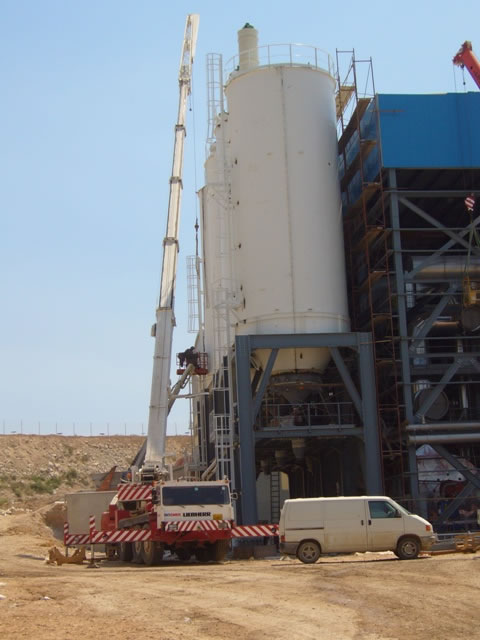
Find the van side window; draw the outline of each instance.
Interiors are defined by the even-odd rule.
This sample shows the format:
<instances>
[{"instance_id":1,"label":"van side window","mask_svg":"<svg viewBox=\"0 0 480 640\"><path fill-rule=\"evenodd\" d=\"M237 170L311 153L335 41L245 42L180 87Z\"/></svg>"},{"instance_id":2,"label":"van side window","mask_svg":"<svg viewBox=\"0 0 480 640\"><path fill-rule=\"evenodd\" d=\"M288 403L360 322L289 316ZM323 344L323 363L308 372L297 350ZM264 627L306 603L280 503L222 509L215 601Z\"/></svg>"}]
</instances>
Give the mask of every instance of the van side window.
<instances>
[{"instance_id":1,"label":"van side window","mask_svg":"<svg viewBox=\"0 0 480 640\"><path fill-rule=\"evenodd\" d=\"M381 518L392 518L399 517L397 511L389 502L383 501L377 500L379 501L369 501L369 505L370 515L372 519Z\"/></svg>"}]
</instances>

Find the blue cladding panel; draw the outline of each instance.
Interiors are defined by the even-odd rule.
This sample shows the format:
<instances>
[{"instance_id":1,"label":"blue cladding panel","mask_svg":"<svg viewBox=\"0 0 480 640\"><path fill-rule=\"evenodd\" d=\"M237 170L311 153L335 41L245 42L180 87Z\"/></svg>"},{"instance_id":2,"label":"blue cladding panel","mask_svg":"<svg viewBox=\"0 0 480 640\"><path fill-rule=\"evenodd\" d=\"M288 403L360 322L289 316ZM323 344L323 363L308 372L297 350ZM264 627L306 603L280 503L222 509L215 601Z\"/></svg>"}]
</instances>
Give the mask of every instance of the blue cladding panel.
<instances>
[{"instance_id":1,"label":"blue cladding panel","mask_svg":"<svg viewBox=\"0 0 480 640\"><path fill-rule=\"evenodd\" d=\"M400 95L381 94L377 96L380 120L382 159L383 166L389 168L443 168L480 167L480 92L432 95Z\"/></svg>"}]
</instances>

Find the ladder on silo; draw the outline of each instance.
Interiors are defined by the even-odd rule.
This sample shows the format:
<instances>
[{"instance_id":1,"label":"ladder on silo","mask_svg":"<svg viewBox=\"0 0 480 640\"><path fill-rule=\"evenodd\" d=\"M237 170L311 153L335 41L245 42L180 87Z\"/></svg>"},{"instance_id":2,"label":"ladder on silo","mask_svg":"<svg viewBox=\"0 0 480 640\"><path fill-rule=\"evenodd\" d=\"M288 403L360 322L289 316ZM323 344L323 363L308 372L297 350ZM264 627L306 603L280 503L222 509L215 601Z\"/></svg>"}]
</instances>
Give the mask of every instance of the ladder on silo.
<instances>
[{"instance_id":1,"label":"ladder on silo","mask_svg":"<svg viewBox=\"0 0 480 640\"><path fill-rule=\"evenodd\" d=\"M188 333L197 333L203 329L201 325L201 315L200 297L201 295L199 283L199 264L200 258L197 256L187 256L187 293L188 315Z\"/></svg>"},{"instance_id":2,"label":"ladder on silo","mask_svg":"<svg viewBox=\"0 0 480 640\"><path fill-rule=\"evenodd\" d=\"M231 219L232 211L230 181L230 170L226 144L222 134L220 142L216 138L216 127L224 111L223 88L223 70L222 55L212 53L207 55L208 126L207 145L217 143L217 150L223 161L223 168L219 172L218 179L215 185L209 185L217 202L216 243L215 258L219 271L219 277L214 286L213 295L214 361L211 369L213 373L213 406L210 416L210 432L213 436L217 463L216 472L217 480L226 476L230 479L232 490L235 485L233 452L234 448L234 413L231 375L232 369L232 345L233 337L231 319L233 292L231 253Z\"/></svg>"},{"instance_id":3,"label":"ladder on silo","mask_svg":"<svg viewBox=\"0 0 480 640\"><path fill-rule=\"evenodd\" d=\"M280 479L281 472L277 471L271 471L270 476L270 522L274 524L278 523L280 518L281 498L281 477Z\"/></svg>"},{"instance_id":4,"label":"ladder on silo","mask_svg":"<svg viewBox=\"0 0 480 640\"><path fill-rule=\"evenodd\" d=\"M231 383L232 345L231 329L229 307L229 290L220 288L215 291L216 297L214 311L214 338L215 342L213 396L213 406L211 415L217 464L216 475L217 479L222 479L226 476L230 479L232 490L235 484L233 451L234 447L234 421L233 398Z\"/></svg>"},{"instance_id":5,"label":"ladder on silo","mask_svg":"<svg viewBox=\"0 0 480 640\"><path fill-rule=\"evenodd\" d=\"M198 382L198 376L190 376L188 381L189 385L190 407L189 423L190 427L190 432L196 444L190 455L190 468L196 472L204 471L208 464L207 439L206 435L207 431L205 421L198 416L203 414L204 399L203 384ZM201 259L198 254L198 233L197 235L197 255L187 256L187 291L188 313L188 332L197 334L200 350L204 351L204 325L202 309L203 295L201 284Z\"/></svg>"},{"instance_id":6,"label":"ladder on silo","mask_svg":"<svg viewBox=\"0 0 480 640\"><path fill-rule=\"evenodd\" d=\"M207 91L208 97L207 101L208 119L207 139L206 142L208 146L215 142L215 131L218 115L223 112L224 108L223 91L223 63L221 54L213 53L207 54Z\"/></svg>"}]
</instances>

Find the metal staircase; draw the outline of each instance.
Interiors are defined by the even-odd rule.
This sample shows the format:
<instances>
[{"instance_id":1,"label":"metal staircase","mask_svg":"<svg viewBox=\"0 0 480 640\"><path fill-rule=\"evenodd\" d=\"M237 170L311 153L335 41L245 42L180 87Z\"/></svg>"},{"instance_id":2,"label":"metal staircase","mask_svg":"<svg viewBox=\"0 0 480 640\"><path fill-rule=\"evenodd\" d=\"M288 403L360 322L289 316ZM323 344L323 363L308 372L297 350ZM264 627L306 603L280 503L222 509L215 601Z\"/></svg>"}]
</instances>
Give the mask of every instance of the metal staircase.
<instances>
[{"instance_id":1,"label":"metal staircase","mask_svg":"<svg viewBox=\"0 0 480 640\"><path fill-rule=\"evenodd\" d=\"M277 471L272 471L270 475L270 522L275 524L279 522L280 517L281 501L281 472Z\"/></svg>"}]
</instances>

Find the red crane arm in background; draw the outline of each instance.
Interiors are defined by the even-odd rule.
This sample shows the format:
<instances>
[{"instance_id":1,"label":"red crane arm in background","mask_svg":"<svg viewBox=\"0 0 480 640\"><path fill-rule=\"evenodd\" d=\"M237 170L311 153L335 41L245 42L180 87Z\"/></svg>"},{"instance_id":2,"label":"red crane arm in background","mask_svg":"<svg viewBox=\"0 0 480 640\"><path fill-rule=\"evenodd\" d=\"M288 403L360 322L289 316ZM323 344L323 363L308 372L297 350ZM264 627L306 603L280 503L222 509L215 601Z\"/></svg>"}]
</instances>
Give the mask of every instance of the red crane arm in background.
<instances>
[{"instance_id":1,"label":"red crane arm in background","mask_svg":"<svg viewBox=\"0 0 480 640\"><path fill-rule=\"evenodd\" d=\"M465 41L453 59L454 64L462 67L466 67L477 85L480 90L480 63L473 52L471 41Z\"/></svg>"}]
</instances>

